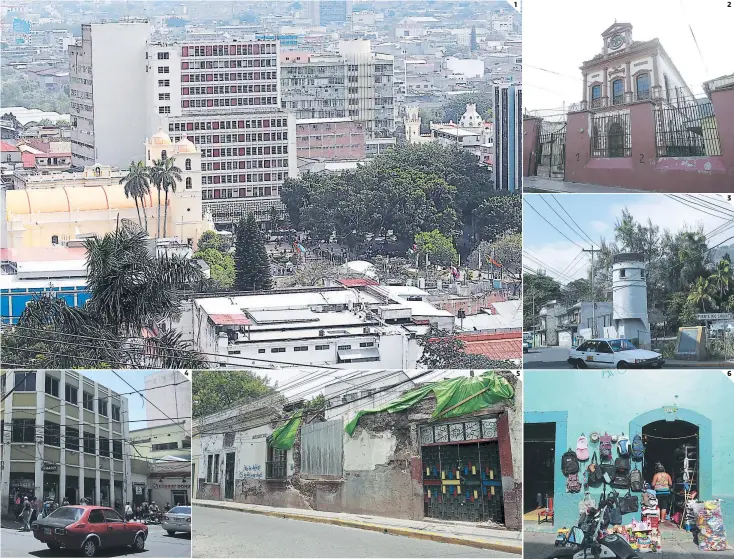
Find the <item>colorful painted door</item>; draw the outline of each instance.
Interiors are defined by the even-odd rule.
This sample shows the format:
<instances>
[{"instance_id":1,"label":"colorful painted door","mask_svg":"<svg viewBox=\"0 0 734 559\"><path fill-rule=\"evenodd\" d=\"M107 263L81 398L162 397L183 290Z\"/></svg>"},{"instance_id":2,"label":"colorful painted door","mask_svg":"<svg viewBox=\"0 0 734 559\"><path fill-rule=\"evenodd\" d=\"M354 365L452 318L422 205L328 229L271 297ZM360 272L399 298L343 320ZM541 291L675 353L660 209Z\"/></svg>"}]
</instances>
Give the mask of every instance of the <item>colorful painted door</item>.
<instances>
[{"instance_id":1,"label":"colorful painted door","mask_svg":"<svg viewBox=\"0 0 734 559\"><path fill-rule=\"evenodd\" d=\"M438 519L477 522L489 520L504 524L504 513L498 441L489 438L496 438L496 432L484 433L491 428L486 419L481 425L479 421L422 427L421 433L423 476L424 516Z\"/></svg>"}]
</instances>

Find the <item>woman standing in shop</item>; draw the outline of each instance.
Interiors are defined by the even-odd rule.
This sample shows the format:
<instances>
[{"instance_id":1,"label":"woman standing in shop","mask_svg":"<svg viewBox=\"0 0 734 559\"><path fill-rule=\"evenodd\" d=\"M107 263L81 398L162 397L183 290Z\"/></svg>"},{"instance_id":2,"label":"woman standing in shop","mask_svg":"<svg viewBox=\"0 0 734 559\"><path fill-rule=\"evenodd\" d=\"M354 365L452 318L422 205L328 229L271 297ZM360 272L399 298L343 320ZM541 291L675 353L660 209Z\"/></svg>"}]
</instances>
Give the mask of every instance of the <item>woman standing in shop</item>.
<instances>
[{"instance_id":1,"label":"woman standing in shop","mask_svg":"<svg viewBox=\"0 0 734 559\"><path fill-rule=\"evenodd\" d=\"M665 520L666 516L671 504L673 482L671 476L666 472L662 463L658 462L655 466L655 470L656 472L652 480L652 486L656 492L660 514L660 519L661 525Z\"/></svg>"}]
</instances>

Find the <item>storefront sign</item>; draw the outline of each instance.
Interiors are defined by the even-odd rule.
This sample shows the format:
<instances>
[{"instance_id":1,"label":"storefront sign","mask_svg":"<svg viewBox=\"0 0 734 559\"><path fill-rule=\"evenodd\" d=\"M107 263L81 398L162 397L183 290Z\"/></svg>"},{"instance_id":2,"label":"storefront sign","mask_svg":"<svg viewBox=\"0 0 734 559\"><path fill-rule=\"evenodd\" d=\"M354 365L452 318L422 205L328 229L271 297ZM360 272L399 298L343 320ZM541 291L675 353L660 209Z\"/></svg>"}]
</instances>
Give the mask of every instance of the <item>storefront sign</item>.
<instances>
[{"instance_id":1,"label":"storefront sign","mask_svg":"<svg viewBox=\"0 0 734 559\"><path fill-rule=\"evenodd\" d=\"M137 495L142 495L143 493L143 487L141 486L135 486L134 488L136 496Z\"/></svg>"},{"instance_id":2,"label":"storefront sign","mask_svg":"<svg viewBox=\"0 0 734 559\"><path fill-rule=\"evenodd\" d=\"M734 313L700 313L695 316L699 320L734 320Z\"/></svg>"},{"instance_id":3,"label":"storefront sign","mask_svg":"<svg viewBox=\"0 0 734 559\"><path fill-rule=\"evenodd\" d=\"M47 463L43 463L41 469L44 472L54 472L58 471L58 466L57 464Z\"/></svg>"},{"instance_id":4,"label":"storefront sign","mask_svg":"<svg viewBox=\"0 0 734 559\"><path fill-rule=\"evenodd\" d=\"M183 484L154 484L153 487L155 489L189 489L191 485Z\"/></svg>"}]
</instances>

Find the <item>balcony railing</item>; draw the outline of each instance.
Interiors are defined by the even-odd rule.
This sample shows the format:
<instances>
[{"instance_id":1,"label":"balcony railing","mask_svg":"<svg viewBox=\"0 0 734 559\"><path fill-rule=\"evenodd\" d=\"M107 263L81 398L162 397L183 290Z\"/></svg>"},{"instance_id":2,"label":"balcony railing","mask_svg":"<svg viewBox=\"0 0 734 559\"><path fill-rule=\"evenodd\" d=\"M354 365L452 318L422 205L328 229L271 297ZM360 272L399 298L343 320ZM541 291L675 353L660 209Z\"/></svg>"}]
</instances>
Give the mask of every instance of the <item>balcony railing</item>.
<instances>
[{"instance_id":1,"label":"balcony railing","mask_svg":"<svg viewBox=\"0 0 734 559\"><path fill-rule=\"evenodd\" d=\"M287 465L286 461L266 461L266 479L285 479L287 471Z\"/></svg>"}]
</instances>

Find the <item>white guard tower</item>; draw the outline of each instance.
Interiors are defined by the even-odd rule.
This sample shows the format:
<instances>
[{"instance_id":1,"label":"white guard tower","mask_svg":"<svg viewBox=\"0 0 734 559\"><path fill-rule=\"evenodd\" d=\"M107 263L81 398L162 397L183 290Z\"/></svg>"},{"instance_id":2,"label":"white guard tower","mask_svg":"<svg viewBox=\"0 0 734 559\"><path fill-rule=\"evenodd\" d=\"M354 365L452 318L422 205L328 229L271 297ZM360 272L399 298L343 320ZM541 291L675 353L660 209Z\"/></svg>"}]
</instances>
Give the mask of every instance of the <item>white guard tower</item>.
<instances>
[{"instance_id":1,"label":"white guard tower","mask_svg":"<svg viewBox=\"0 0 734 559\"><path fill-rule=\"evenodd\" d=\"M647 301L647 268L642 254L632 253L621 253L614 256L613 261L613 321L617 336L631 340L636 340L639 348L650 349L651 339Z\"/></svg>"}]
</instances>

